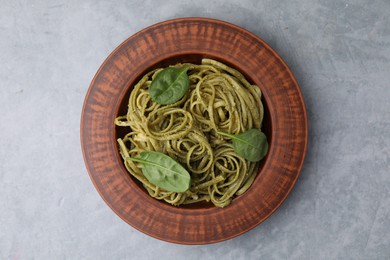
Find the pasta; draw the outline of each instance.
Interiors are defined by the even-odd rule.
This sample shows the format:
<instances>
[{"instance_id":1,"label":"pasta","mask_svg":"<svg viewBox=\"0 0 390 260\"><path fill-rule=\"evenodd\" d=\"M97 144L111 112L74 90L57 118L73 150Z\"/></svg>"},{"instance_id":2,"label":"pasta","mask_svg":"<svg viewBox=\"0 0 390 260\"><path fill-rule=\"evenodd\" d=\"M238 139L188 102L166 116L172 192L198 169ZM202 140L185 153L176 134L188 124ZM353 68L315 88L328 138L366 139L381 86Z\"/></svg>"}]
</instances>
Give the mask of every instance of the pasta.
<instances>
[{"instance_id":1,"label":"pasta","mask_svg":"<svg viewBox=\"0 0 390 260\"><path fill-rule=\"evenodd\" d=\"M203 201L211 201L215 206L222 207L228 206L234 197L242 194L251 186L257 173L258 163L250 162L237 155L229 141L216 132L220 131L235 134L254 128L261 130L263 115L263 106L261 100L261 90L256 86L250 84L240 72L217 61L209 59L203 59L200 65L186 63L173 65L177 68L188 66L188 75L190 82L189 89L181 99L173 104L167 105L160 105L152 100L148 91L152 81L162 69L156 69L146 74L134 87L130 95L127 114L116 118L114 123L120 127L125 127L129 130L127 134L118 140L120 154L129 173L142 183L149 195L159 200L163 200L175 206ZM128 157L137 157L142 151L156 151L165 153L185 167L191 175L191 186L186 192L172 192L166 191L151 183L143 176L141 166L135 162L124 159Z\"/></svg>"}]
</instances>

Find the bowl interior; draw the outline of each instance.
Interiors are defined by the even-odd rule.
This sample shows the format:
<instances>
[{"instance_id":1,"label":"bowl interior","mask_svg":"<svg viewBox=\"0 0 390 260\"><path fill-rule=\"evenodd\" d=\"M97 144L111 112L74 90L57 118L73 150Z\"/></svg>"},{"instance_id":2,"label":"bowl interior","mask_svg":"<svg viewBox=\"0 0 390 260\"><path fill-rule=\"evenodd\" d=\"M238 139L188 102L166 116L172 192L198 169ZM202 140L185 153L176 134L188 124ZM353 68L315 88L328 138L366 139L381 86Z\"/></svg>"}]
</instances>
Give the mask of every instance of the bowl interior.
<instances>
[{"instance_id":1,"label":"bowl interior","mask_svg":"<svg viewBox=\"0 0 390 260\"><path fill-rule=\"evenodd\" d=\"M219 57L214 57L211 55L206 55L199 53L189 53L187 54L175 55L159 61L150 66L140 73L137 78L126 87L126 92L119 104L116 111L116 116L126 115L129 97L134 85L143 77L143 75L152 70L158 68L162 68L179 63L189 63L200 64L203 57L204 58L209 58L217 60L241 72L251 84L255 84L261 86L260 82L256 82L245 73L245 68L240 68L230 61L222 59ZM268 107L269 107L266 99L263 94L262 101L264 108L264 117L262 125L262 131L266 134L269 145L269 150L271 150L272 144L272 123ZM211 202L201 202L197 203L185 205L180 205L180 208L187 209L195 209L215 207ZM115 137L113 141L117 147L116 139L124 137L124 135L128 133L129 129L125 127L121 127L115 126ZM146 190L143 188L142 183L137 180L129 174L123 166L123 169L128 175L131 180L137 184L141 192L148 194ZM256 178L261 174L263 166L269 157L267 155L260 163L259 169ZM242 194L244 195L239 196L232 201L233 204L235 200L243 199L246 193ZM117 155L117 159L124 163L118 151ZM175 207L163 201L159 201L172 207ZM256 182L256 179L254 180L253 186ZM150 199L154 199L151 196Z\"/></svg>"}]
</instances>

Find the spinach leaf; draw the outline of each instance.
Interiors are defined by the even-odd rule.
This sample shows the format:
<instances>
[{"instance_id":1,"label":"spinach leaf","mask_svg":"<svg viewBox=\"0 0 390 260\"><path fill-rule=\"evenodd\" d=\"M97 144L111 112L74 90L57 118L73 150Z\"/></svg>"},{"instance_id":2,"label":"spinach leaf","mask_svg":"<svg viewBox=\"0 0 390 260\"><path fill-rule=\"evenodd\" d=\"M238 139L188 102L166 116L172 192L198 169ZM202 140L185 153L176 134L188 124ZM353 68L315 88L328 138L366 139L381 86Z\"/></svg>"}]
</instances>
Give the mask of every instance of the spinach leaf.
<instances>
[{"instance_id":1,"label":"spinach leaf","mask_svg":"<svg viewBox=\"0 0 390 260\"><path fill-rule=\"evenodd\" d=\"M183 192L189 189L191 180L190 176L186 169L173 159L170 157L160 152L150 151L140 152L140 156L136 158L128 157L125 159L141 163L143 166L142 171L145 177L153 184L165 190L173 192Z\"/></svg>"},{"instance_id":2,"label":"spinach leaf","mask_svg":"<svg viewBox=\"0 0 390 260\"><path fill-rule=\"evenodd\" d=\"M257 162L264 158L268 151L268 144L267 139L264 133L257 129L251 129L245 132L235 135L222 132L216 132L219 134L227 137L232 139L233 147L236 153L246 159L252 162Z\"/></svg>"},{"instance_id":3,"label":"spinach leaf","mask_svg":"<svg viewBox=\"0 0 390 260\"><path fill-rule=\"evenodd\" d=\"M159 72L158 74L152 82L149 89L149 93L153 101L163 105L173 104L177 101L182 98L187 91L189 87L189 78L187 74L188 67L183 67L179 69L172 67L168 67Z\"/></svg>"}]
</instances>

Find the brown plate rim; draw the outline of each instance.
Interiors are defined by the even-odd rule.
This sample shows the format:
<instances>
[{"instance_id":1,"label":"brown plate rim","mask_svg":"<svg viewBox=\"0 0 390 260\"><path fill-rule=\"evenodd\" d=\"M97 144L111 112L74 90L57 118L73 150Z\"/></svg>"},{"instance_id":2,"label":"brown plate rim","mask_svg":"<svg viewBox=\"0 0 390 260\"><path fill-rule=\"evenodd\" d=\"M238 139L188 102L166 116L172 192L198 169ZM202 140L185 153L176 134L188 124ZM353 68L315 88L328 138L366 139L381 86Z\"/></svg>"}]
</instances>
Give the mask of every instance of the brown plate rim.
<instances>
[{"instance_id":1,"label":"brown plate rim","mask_svg":"<svg viewBox=\"0 0 390 260\"><path fill-rule=\"evenodd\" d=\"M164 21L154 24L139 31L128 38L112 51L99 68L90 84L83 104L80 125L80 139L84 161L91 180L97 191L109 207L121 218L127 223L138 230L152 237L169 242L183 244L206 244L219 242L236 237L254 228L264 221L278 209L288 196L295 185L303 166L306 155L308 142L308 128L307 113L303 97L301 91L297 82L289 67L285 62L269 45L256 35L245 29L236 25L221 20L208 18L194 17L187 17L185 18L177 18ZM278 204L270 210L268 214L254 225L241 231L229 236L205 241L205 240L193 242L189 242L169 239L163 237L146 231L134 225L127 219L114 209L112 205L108 202L99 188L95 181L86 157L86 151L84 145L83 127L85 123L84 120L84 112L87 106L87 102L96 79L109 60L113 58L113 57L127 42L153 28L171 23L184 22L186 21L197 21L219 23L235 29L253 37L260 43L282 64L296 88L299 98L300 103L302 106L302 117L305 124L303 127L305 139L302 148L302 159L299 165L296 165L297 172L295 177L292 181L290 186Z\"/></svg>"}]
</instances>

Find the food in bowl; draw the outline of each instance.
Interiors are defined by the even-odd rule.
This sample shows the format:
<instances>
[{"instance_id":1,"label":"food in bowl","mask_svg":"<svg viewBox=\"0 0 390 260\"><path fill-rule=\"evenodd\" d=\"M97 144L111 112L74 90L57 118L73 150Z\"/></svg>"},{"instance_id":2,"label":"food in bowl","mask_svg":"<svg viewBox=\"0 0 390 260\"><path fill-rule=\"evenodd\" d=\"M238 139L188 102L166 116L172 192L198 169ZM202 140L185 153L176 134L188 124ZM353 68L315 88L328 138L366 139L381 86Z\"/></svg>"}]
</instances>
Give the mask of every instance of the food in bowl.
<instances>
[{"instance_id":1,"label":"food in bowl","mask_svg":"<svg viewBox=\"0 0 390 260\"><path fill-rule=\"evenodd\" d=\"M120 153L124 161L125 166L129 173L141 182L151 197L161 200L176 206L210 200L217 207L225 207L237 196L242 195L252 184L258 171L259 163L264 157L268 150L267 138L261 130L264 112L261 100L261 92L258 86L250 84L240 72L218 61L206 58L199 64L184 63L153 70L144 75L131 91L126 115L118 116L115 120L115 125L128 128L128 133L122 137L117 139Z\"/></svg>"}]
</instances>

